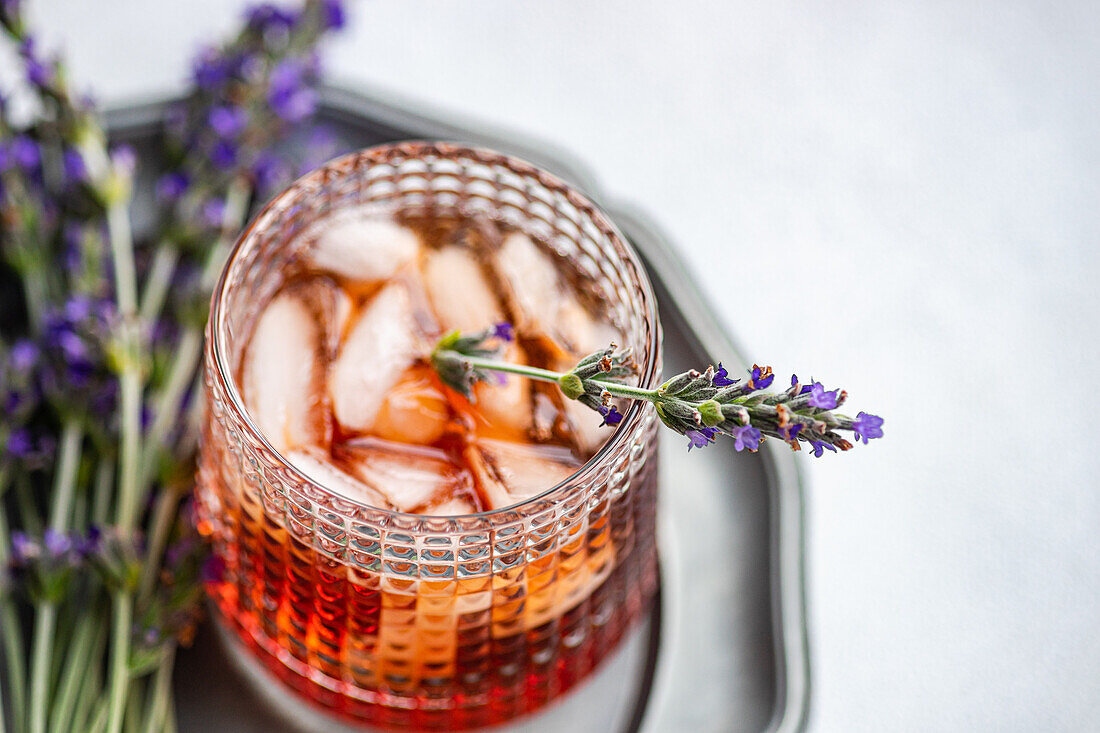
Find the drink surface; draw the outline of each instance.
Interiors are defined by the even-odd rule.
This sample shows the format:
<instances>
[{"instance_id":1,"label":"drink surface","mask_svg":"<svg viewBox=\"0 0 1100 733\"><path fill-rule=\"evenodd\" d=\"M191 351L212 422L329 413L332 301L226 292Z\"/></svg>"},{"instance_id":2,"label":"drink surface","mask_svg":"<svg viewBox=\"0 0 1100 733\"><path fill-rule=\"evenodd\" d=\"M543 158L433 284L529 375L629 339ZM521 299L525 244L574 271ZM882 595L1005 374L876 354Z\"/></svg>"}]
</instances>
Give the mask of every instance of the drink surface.
<instances>
[{"instance_id":1,"label":"drink surface","mask_svg":"<svg viewBox=\"0 0 1100 733\"><path fill-rule=\"evenodd\" d=\"M309 243L302 257L287 270L285 283L258 316L237 378L247 406L266 439L303 474L347 498L384 509L431 515L457 515L504 508L547 490L576 471L613 432L594 411L564 398L555 386L500 374L499 384L477 384L473 401L443 386L426 361L433 344L453 329L474 333L503 322L514 323L515 340L506 346L505 360L553 369L568 369L582 356L622 338L598 311L600 304L557 264L553 255L523 233L500 228L490 220L403 218L400 222L352 208L306 232Z\"/></svg>"},{"instance_id":2,"label":"drink surface","mask_svg":"<svg viewBox=\"0 0 1100 733\"><path fill-rule=\"evenodd\" d=\"M453 329L474 332L504 321L515 325L504 359L562 371L620 336L594 290L545 244L486 218L387 216L366 208L349 208L324 219L299 235L307 241L283 269L281 282L267 302L257 303L235 378L251 418L270 445L307 480L337 498L372 507L435 518L507 510L570 478L615 433L598 414L560 394L556 387L515 376L476 385L472 401L443 386L426 361L434 342ZM585 676L643 610L655 587L654 465L638 471L620 491L593 491L541 532L537 518L518 521L515 542L499 530L475 534L431 538L381 531L350 540L314 516L273 508L270 492L250 487L248 467L215 420L206 427L199 493L200 529L210 535L226 572L209 585L225 619L274 672L314 701L352 718L388 727L464 728L506 720L539 708Z\"/></svg>"}]
</instances>

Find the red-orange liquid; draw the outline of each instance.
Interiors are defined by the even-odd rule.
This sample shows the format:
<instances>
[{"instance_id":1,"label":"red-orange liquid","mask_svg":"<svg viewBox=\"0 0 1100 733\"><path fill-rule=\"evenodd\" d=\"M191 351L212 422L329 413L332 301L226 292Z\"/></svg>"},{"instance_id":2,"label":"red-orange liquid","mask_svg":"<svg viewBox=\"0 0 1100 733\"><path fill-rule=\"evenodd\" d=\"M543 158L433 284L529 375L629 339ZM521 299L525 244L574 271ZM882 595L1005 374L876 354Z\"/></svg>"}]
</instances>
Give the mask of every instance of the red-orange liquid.
<instances>
[{"instance_id":1,"label":"red-orange liquid","mask_svg":"<svg viewBox=\"0 0 1100 733\"><path fill-rule=\"evenodd\" d=\"M656 586L655 513L656 456L646 449L647 463L633 476L620 465L607 472L621 477L591 492L540 535L530 517L518 536L497 530L436 546L368 525L350 538L338 518L325 522L325 509L296 494L294 487L276 489L250 458L256 447L235 443L220 421L210 420L205 430L197 496L200 530L209 537L225 572L208 583L208 591L230 628L278 678L320 707L348 718L384 727L453 730L502 722L539 709L580 681L609 653L648 606ZM467 400L440 385L429 369L415 366L404 383L416 398L418 380L444 399L447 424L427 447L473 475L467 452L470 439L504 438L570 454L578 467L588 456L578 450L563 419L549 419L544 430L515 436L488 423ZM345 432L330 418L328 458L340 466L343 446L363 436ZM530 362L550 367L552 356L538 339L521 339ZM429 242L454 232L454 221L420 223L422 234ZM480 511L490 508L485 495L472 484L456 490ZM539 392L551 417L559 394ZM295 278L316 276L292 273L285 288L295 287ZM370 298L369 288L355 298Z\"/></svg>"},{"instance_id":2,"label":"red-orange liquid","mask_svg":"<svg viewBox=\"0 0 1100 733\"><path fill-rule=\"evenodd\" d=\"M610 501L593 512L599 517L582 535L533 563L516 558L515 570L493 576L459 579L401 581L334 562L268 518L228 501L229 493L219 490L213 461L205 461L200 495L200 527L212 537L216 553L226 562L224 576L208 583L208 592L240 639L283 681L323 708L352 719L386 727L455 730L505 721L542 707L585 677L648 606L657 582L654 531L655 470L646 470L629 492L631 501ZM579 574L575 570L607 544L616 548L607 577L571 607L558 609L548 604L561 595L560 585ZM492 607L456 612L458 599L484 593L492 594ZM546 619L534 626L528 623L540 610Z\"/></svg>"}]
</instances>

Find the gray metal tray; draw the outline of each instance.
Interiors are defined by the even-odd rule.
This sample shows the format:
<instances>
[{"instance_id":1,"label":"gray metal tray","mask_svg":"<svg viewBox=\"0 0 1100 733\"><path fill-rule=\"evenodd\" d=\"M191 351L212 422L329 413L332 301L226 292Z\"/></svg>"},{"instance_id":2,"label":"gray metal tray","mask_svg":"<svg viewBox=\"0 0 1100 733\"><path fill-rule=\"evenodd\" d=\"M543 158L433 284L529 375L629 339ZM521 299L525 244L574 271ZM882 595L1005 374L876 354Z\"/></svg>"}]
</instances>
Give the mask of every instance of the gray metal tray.
<instances>
[{"instance_id":1,"label":"gray metal tray","mask_svg":"<svg viewBox=\"0 0 1100 733\"><path fill-rule=\"evenodd\" d=\"M721 445L687 455L684 440L666 433L662 446L659 522L662 582L659 606L651 617L586 684L544 713L519 721L514 729L549 731L749 731L790 732L803 728L809 703L809 666L803 574L803 490L794 458L785 447L771 440L757 455L738 454ZM335 131L346 150L413 138L456 140L487 146L530 160L569 181L603 206L640 252L656 289L665 335L664 362L669 373L718 361L745 368L744 358L705 302L665 236L640 211L602 195L592 175L565 153L508 132L414 108L388 94L362 94L329 87L323 90L321 116ZM176 686L180 731L221 731L334 730L340 727L311 712L289 724L286 698L207 624L193 647L179 655ZM108 118L113 137L139 144L150 141L164 112L162 103L116 109ZM144 206L138 197L138 228Z\"/></svg>"}]
</instances>

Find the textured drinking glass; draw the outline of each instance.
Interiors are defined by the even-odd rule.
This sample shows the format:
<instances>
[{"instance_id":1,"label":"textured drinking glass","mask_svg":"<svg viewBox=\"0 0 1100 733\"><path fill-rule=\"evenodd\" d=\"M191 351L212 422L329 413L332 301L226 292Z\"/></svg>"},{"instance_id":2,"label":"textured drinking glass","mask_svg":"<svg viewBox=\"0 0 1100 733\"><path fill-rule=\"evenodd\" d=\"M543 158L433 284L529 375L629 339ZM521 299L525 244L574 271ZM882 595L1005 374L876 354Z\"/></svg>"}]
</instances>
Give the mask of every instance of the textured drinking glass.
<instances>
[{"instance_id":1,"label":"textured drinking glass","mask_svg":"<svg viewBox=\"0 0 1100 733\"><path fill-rule=\"evenodd\" d=\"M299 234L338 210L360 206L427 216L488 216L543 241L594 290L641 365L640 384L651 388L658 377L660 335L654 296L639 259L606 217L587 198L528 163L490 151L438 143L402 143L346 155L301 178L269 204L239 240L214 295L205 352L206 415L197 491L199 529L210 537L219 571L207 587L225 625L280 679L319 706L353 719L387 727L464 728L504 721L538 709L585 677L650 605L657 583L655 535L657 424L652 406L639 401L630 407L618 429L591 460L566 481L512 508L456 517L420 516L378 509L349 500L308 479L272 448L247 413L236 380L253 322L307 243Z\"/></svg>"}]
</instances>

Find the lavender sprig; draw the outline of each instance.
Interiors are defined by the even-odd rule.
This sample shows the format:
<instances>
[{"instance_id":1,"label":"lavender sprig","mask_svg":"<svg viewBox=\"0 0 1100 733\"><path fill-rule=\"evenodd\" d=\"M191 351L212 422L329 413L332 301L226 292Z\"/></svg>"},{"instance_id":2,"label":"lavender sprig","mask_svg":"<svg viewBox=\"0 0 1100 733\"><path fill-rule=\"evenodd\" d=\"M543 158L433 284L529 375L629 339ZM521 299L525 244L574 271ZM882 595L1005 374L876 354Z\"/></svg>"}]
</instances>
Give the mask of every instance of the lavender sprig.
<instances>
[{"instance_id":1,"label":"lavender sprig","mask_svg":"<svg viewBox=\"0 0 1100 733\"><path fill-rule=\"evenodd\" d=\"M661 421L669 428L689 439L688 449L706 447L722 434L734 440L734 450L755 452L767 436L783 440L796 452L806 442L817 458L826 452L848 451L853 445L839 431L852 432L857 442L882 437L882 418L861 411L855 418L835 412L848 398L844 390L827 391L819 381L803 386L795 375L788 390L767 391L775 379L771 368L754 365L746 379L732 379L722 364L675 375L653 390L629 385L626 380L636 374L637 366L629 350L612 344L583 358L570 370L564 373L497 360L512 331L507 323L467 336L456 331L441 339L431 354L431 364L445 384L470 398L474 384L488 380L499 371L557 384L564 397L577 400L603 416L605 425L617 425L623 417L612 403L613 397L652 402Z\"/></svg>"}]
</instances>

